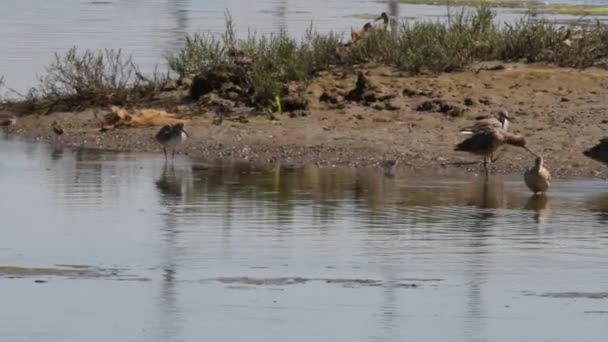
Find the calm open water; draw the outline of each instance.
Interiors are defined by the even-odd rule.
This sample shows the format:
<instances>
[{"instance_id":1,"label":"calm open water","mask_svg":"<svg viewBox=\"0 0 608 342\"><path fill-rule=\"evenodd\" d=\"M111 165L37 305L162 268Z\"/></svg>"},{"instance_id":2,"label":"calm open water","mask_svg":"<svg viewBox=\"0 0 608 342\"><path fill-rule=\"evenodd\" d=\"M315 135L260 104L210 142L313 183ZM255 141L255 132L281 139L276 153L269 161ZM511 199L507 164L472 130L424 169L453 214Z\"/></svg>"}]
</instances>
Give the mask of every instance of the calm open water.
<instances>
[{"instance_id":1,"label":"calm open water","mask_svg":"<svg viewBox=\"0 0 608 342\"><path fill-rule=\"evenodd\" d=\"M251 31L260 34L269 34L283 29L296 38L301 37L311 24L320 32L335 31L349 36L351 27L360 27L370 19L354 18L355 14L377 15L384 10L403 20L445 20L448 10L447 6L437 6L402 4L392 7L386 2L374 0L300 0L296 1L276 0L247 1L241 0L110 0L104 1L82 0L2 0L0 6L0 76L4 76L7 86L23 93L36 84L36 75L41 75L55 53L61 54L74 46L80 49L120 49L131 55L144 72L152 72L157 65L161 71L167 70L163 59L167 53L181 48L186 33L203 32L220 33L224 31L224 14L226 10L231 12L239 36L244 37ZM498 22L514 22L523 16L525 11L521 9L496 9ZM579 16L539 14L538 18L565 20L581 20ZM559 0L559 2L580 3L606 3L606 0ZM589 16L585 21L594 21Z\"/></svg>"},{"instance_id":2,"label":"calm open water","mask_svg":"<svg viewBox=\"0 0 608 342\"><path fill-rule=\"evenodd\" d=\"M275 166L215 165L180 157L167 167L160 154L116 154L54 148L48 145L0 139L1 232L0 247L0 341L322 341L605 341L608 324L608 182L600 180L556 180L548 197L531 197L519 176L491 178L488 183L472 175L424 175L408 172L388 177L374 169L288 169Z\"/></svg>"}]
</instances>

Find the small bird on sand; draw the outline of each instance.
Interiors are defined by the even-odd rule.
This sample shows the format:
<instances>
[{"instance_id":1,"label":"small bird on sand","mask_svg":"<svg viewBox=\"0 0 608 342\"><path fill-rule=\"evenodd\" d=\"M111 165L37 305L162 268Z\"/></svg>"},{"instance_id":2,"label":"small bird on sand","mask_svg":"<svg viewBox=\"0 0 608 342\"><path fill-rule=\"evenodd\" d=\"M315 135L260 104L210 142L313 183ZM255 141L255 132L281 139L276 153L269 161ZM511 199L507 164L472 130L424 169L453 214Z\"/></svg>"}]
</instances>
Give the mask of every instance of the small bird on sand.
<instances>
[{"instance_id":1,"label":"small bird on sand","mask_svg":"<svg viewBox=\"0 0 608 342\"><path fill-rule=\"evenodd\" d=\"M167 161L167 148L172 148L172 160L174 157L175 151L175 147L183 142L187 139L188 135L184 127L184 123L180 122L173 125L165 125L159 130L155 136L155 138L163 147L165 157L165 161Z\"/></svg>"},{"instance_id":2,"label":"small bird on sand","mask_svg":"<svg viewBox=\"0 0 608 342\"><path fill-rule=\"evenodd\" d=\"M549 171L544 167L544 161L542 156L538 156L535 160L535 165L531 168L525 171L524 176L524 180L529 189L536 194L539 193L545 193L549 188L551 184L551 175Z\"/></svg>"},{"instance_id":3,"label":"small bird on sand","mask_svg":"<svg viewBox=\"0 0 608 342\"><path fill-rule=\"evenodd\" d=\"M479 119L471 126L465 127L460 130L460 134L470 135L475 133L481 129L485 127L493 127L502 129L506 131L508 130L509 124L513 119L509 117L509 113L505 110L502 110L498 112L496 117L490 118L485 116L477 118Z\"/></svg>"},{"instance_id":4,"label":"small bird on sand","mask_svg":"<svg viewBox=\"0 0 608 342\"><path fill-rule=\"evenodd\" d=\"M0 126L3 127L7 128L16 124L17 120L16 116L8 112L0 112Z\"/></svg>"},{"instance_id":5,"label":"small bird on sand","mask_svg":"<svg viewBox=\"0 0 608 342\"><path fill-rule=\"evenodd\" d=\"M600 140L600 143L584 151L583 154L589 158L605 164L608 166L608 137L605 137Z\"/></svg>"},{"instance_id":6,"label":"small bird on sand","mask_svg":"<svg viewBox=\"0 0 608 342\"><path fill-rule=\"evenodd\" d=\"M489 173L488 164L491 161L490 156L501 146L507 144L523 148L529 152L535 154L526 146L526 142L523 136L510 133L502 129L488 126L478 130L477 132L457 145L453 150L467 152L484 157L483 158L483 165L486 175Z\"/></svg>"},{"instance_id":7,"label":"small bird on sand","mask_svg":"<svg viewBox=\"0 0 608 342\"><path fill-rule=\"evenodd\" d=\"M54 141L57 143L61 143L62 145L62 138L65 132L62 126L56 121L54 121L51 125L52 130L56 136L56 140Z\"/></svg>"},{"instance_id":8,"label":"small bird on sand","mask_svg":"<svg viewBox=\"0 0 608 342\"><path fill-rule=\"evenodd\" d=\"M384 171L384 175L388 177L392 177L393 176L393 172L395 168L399 161L392 159L388 160L382 160L379 164L379 165Z\"/></svg>"},{"instance_id":9,"label":"small bird on sand","mask_svg":"<svg viewBox=\"0 0 608 342\"><path fill-rule=\"evenodd\" d=\"M391 28L390 21L389 17L386 12L382 12L381 14L375 21L383 20L383 30L386 32L391 32Z\"/></svg>"},{"instance_id":10,"label":"small bird on sand","mask_svg":"<svg viewBox=\"0 0 608 342\"><path fill-rule=\"evenodd\" d=\"M57 136L61 136L64 135L65 132L62 126L56 121L54 121L51 125L51 127L53 131Z\"/></svg>"},{"instance_id":11,"label":"small bird on sand","mask_svg":"<svg viewBox=\"0 0 608 342\"><path fill-rule=\"evenodd\" d=\"M372 24L368 22L364 25L362 29L358 30L355 30L351 28L351 41L354 43L363 38L372 27Z\"/></svg>"}]
</instances>

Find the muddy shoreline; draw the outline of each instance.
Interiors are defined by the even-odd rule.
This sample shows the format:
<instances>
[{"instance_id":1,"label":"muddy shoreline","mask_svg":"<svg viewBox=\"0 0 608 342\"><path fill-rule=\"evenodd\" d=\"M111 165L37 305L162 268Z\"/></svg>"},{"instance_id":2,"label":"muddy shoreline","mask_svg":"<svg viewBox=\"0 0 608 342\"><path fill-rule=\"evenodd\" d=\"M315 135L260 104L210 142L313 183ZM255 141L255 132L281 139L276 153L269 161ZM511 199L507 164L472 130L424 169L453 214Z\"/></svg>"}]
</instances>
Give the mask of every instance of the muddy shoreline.
<instances>
[{"instance_id":1,"label":"muddy shoreline","mask_svg":"<svg viewBox=\"0 0 608 342\"><path fill-rule=\"evenodd\" d=\"M433 169L457 168L473 172L478 172L477 157L453 151L453 146L464 138L458 134L459 128L469 125L479 115L491 115L501 109L507 109L515 120L509 130L526 136L532 149L545 157L546 165L555 176L597 176L605 166L583 156L582 151L597 143L608 132L608 116L605 111L608 92L608 71L594 68L580 70L535 64L509 63L485 63L472 66L468 71L435 75L408 76L390 67L367 65L359 69L374 86L375 97L369 101L347 100L339 95L351 92L357 81L357 73L353 71L333 70L321 73L301 91L308 104L307 110L275 114L277 121L261 116L252 116L244 120L225 120L220 124L214 124L216 117L212 110L203 106L169 106L164 108L185 121L190 138L177 152L192 157L213 160L224 159L257 163L278 162L295 166L315 164L322 167L341 166L377 166L382 160L395 159L399 161L398 168ZM9 133L33 140L49 141L54 144L116 151L163 152L153 137L159 126L123 127L101 132L96 113L107 109L87 109L80 112L60 112L20 116L17 124L9 129ZM515 148L507 148L493 167L496 173L521 172L534 163L531 156ZM49 127L53 121L59 122L66 132L59 142Z\"/></svg>"}]
</instances>

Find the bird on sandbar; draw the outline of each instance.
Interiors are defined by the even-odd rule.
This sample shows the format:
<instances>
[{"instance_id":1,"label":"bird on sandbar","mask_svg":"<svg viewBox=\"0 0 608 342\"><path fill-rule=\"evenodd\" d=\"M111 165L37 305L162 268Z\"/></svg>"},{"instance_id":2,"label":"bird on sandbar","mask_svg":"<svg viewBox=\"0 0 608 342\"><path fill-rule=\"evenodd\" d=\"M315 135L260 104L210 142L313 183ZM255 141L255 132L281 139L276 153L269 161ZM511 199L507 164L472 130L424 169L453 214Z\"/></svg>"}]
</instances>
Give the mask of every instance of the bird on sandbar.
<instances>
[{"instance_id":1,"label":"bird on sandbar","mask_svg":"<svg viewBox=\"0 0 608 342\"><path fill-rule=\"evenodd\" d=\"M608 137L603 137L598 144L582 152L587 157L597 161L603 163L608 166Z\"/></svg>"},{"instance_id":2,"label":"bird on sandbar","mask_svg":"<svg viewBox=\"0 0 608 342\"><path fill-rule=\"evenodd\" d=\"M383 30L386 32L391 32L391 28L390 21L389 17L386 12L382 12L380 16L374 20L376 21L383 20Z\"/></svg>"},{"instance_id":3,"label":"bird on sandbar","mask_svg":"<svg viewBox=\"0 0 608 342\"><path fill-rule=\"evenodd\" d=\"M165 157L165 161L167 161L167 148L171 148L172 152L172 159L174 158L175 152L175 147L183 142L187 139L188 135L184 127L184 123L180 122L173 125L165 125L159 130L155 136L156 141L163 146L163 149Z\"/></svg>"},{"instance_id":4,"label":"bird on sandbar","mask_svg":"<svg viewBox=\"0 0 608 342\"><path fill-rule=\"evenodd\" d=\"M354 30L351 26L351 42L354 43L365 37L368 31L372 28L372 24L368 22L364 25L362 29L358 30Z\"/></svg>"},{"instance_id":5,"label":"bird on sandbar","mask_svg":"<svg viewBox=\"0 0 608 342\"><path fill-rule=\"evenodd\" d=\"M490 117L486 115L477 117L475 124L460 129L460 133L466 135L470 135L475 133L487 127L499 128L507 131L509 126L510 121L513 121L513 119L509 117L509 113L505 110L500 110L495 117ZM493 162L497 159L494 158L494 152L490 156L491 161Z\"/></svg>"},{"instance_id":6,"label":"bird on sandbar","mask_svg":"<svg viewBox=\"0 0 608 342\"><path fill-rule=\"evenodd\" d=\"M56 121L54 121L51 125L51 127L53 131L57 136L61 136L64 135L65 132L62 126Z\"/></svg>"},{"instance_id":7,"label":"bird on sandbar","mask_svg":"<svg viewBox=\"0 0 608 342\"><path fill-rule=\"evenodd\" d=\"M511 145L520 147L535 155L526 145L526 141L524 137L516 134L510 133L500 128L498 128L487 126L488 127L481 128L475 133L457 145L453 150L467 152L484 157L483 158L483 167L486 175L489 173L488 164L491 160L492 155L501 145Z\"/></svg>"},{"instance_id":8,"label":"bird on sandbar","mask_svg":"<svg viewBox=\"0 0 608 342\"><path fill-rule=\"evenodd\" d=\"M395 168L398 163L398 161L393 159L388 159L390 160L382 160L379 164L379 165L384 171L384 175L388 177L394 177L393 172Z\"/></svg>"},{"instance_id":9,"label":"bird on sandbar","mask_svg":"<svg viewBox=\"0 0 608 342\"><path fill-rule=\"evenodd\" d=\"M509 117L509 113L505 110L502 110L497 113L496 117L489 118L486 116L479 117L473 125L462 128L460 131L461 134L470 135L475 133L481 129L485 127L493 127L502 129L507 131L509 126L510 121L515 121Z\"/></svg>"},{"instance_id":10,"label":"bird on sandbar","mask_svg":"<svg viewBox=\"0 0 608 342\"><path fill-rule=\"evenodd\" d=\"M8 112L0 112L0 126L6 128L15 125L17 121L17 117L14 115Z\"/></svg>"},{"instance_id":11,"label":"bird on sandbar","mask_svg":"<svg viewBox=\"0 0 608 342\"><path fill-rule=\"evenodd\" d=\"M524 175L524 179L525 183L530 190L535 194L540 193L545 193L549 188L551 184L551 175L549 171L544 167L544 160L542 156L538 156L535 160L535 165L531 168L525 171Z\"/></svg>"}]
</instances>

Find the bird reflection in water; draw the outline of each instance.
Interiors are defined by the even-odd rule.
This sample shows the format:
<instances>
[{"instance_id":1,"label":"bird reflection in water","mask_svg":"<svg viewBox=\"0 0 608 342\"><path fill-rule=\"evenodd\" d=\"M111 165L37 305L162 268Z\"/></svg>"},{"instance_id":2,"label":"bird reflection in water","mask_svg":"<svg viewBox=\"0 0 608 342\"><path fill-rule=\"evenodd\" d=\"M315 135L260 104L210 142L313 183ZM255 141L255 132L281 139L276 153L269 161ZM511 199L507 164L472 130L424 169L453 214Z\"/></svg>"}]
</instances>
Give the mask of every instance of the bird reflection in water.
<instances>
[{"instance_id":1,"label":"bird reflection in water","mask_svg":"<svg viewBox=\"0 0 608 342\"><path fill-rule=\"evenodd\" d=\"M524 208L530 210L534 210L534 219L537 224L546 223L550 212L550 202L548 196L543 193L535 194L529 197L526 203Z\"/></svg>"},{"instance_id":2,"label":"bird reflection in water","mask_svg":"<svg viewBox=\"0 0 608 342\"><path fill-rule=\"evenodd\" d=\"M51 150L51 159L54 161L58 161L62 159L64 150L63 145L54 145L52 149Z\"/></svg>"},{"instance_id":3,"label":"bird reflection in water","mask_svg":"<svg viewBox=\"0 0 608 342\"><path fill-rule=\"evenodd\" d=\"M594 196L587 201L587 204L590 209L597 214L598 221L602 223L608 223L608 192L607 192Z\"/></svg>"},{"instance_id":4,"label":"bird reflection in water","mask_svg":"<svg viewBox=\"0 0 608 342\"><path fill-rule=\"evenodd\" d=\"M159 325L160 333L162 340L174 340L179 334L180 329L179 324L179 317L180 313L177 300L178 294L176 287L178 269L178 265L176 261L178 252L178 220L179 214L178 209L183 201L184 195L182 188L184 181L183 177L179 176L173 164L164 164L162 172L160 176L155 182L156 187L160 195L160 201L162 206L166 208L165 212L161 214L163 224L162 227L165 245L165 255L161 266L162 274L162 280L159 298L159 309L162 323Z\"/></svg>"},{"instance_id":5,"label":"bird reflection in water","mask_svg":"<svg viewBox=\"0 0 608 342\"><path fill-rule=\"evenodd\" d=\"M504 181L500 177L491 175L486 177L482 177L471 184L467 185L464 190L466 194L466 205L471 206L475 206L481 209L490 209L505 208L507 204L506 194Z\"/></svg>"},{"instance_id":6,"label":"bird reflection in water","mask_svg":"<svg viewBox=\"0 0 608 342\"><path fill-rule=\"evenodd\" d=\"M174 197L181 197L183 194L182 187L182 183L180 179L176 176L175 166L171 164L165 164L160 178L156 182L156 186L159 191L163 197L163 202L168 200L167 196Z\"/></svg>"}]
</instances>

